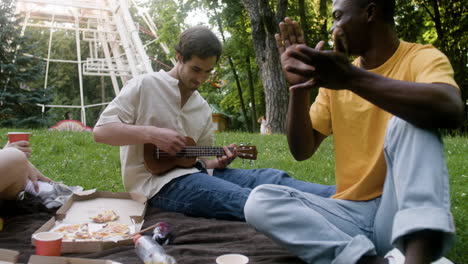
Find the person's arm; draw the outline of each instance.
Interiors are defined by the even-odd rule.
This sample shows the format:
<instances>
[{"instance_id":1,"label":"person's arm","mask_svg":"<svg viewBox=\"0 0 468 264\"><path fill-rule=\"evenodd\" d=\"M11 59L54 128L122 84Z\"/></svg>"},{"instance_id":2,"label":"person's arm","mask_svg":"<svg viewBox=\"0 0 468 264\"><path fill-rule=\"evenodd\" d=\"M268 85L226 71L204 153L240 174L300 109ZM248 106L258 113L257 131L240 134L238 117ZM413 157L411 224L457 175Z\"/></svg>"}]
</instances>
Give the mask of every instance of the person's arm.
<instances>
[{"instance_id":1,"label":"person's arm","mask_svg":"<svg viewBox=\"0 0 468 264\"><path fill-rule=\"evenodd\" d=\"M19 141L11 143L8 141L4 147L5 148L10 147L15 148L23 152L27 157L28 158L30 158L31 154L31 150L29 141L21 140L23 141Z\"/></svg>"},{"instance_id":2,"label":"person's arm","mask_svg":"<svg viewBox=\"0 0 468 264\"><path fill-rule=\"evenodd\" d=\"M329 51L323 51L311 48L305 45L295 45L288 48L285 56L298 60L302 63L287 63L284 67L286 72L302 76L305 80L313 78L313 82L309 81L293 85L290 89L302 89L318 85L335 90L346 89L350 90L379 107L415 125L426 128L455 128L461 125L463 121L463 103L458 89L451 85L443 83L432 83L410 82L391 79L365 70L352 65L343 54Z\"/></svg>"},{"instance_id":3,"label":"person's arm","mask_svg":"<svg viewBox=\"0 0 468 264\"><path fill-rule=\"evenodd\" d=\"M459 90L455 87L448 84L440 83L420 83L401 81L387 78L364 70L358 69L348 83L348 89L383 109L415 125L426 128L455 128L461 125L463 121L463 104Z\"/></svg>"},{"instance_id":4,"label":"person's arm","mask_svg":"<svg viewBox=\"0 0 468 264\"><path fill-rule=\"evenodd\" d=\"M321 51L320 42L315 49L305 45L299 25L287 17L284 23L280 23L281 37L276 37L285 74L291 85L290 89L309 89L319 86L337 90L344 89L350 90L381 108L417 126L428 128L455 128L461 125L463 121L463 103L458 89L450 84L438 83L407 82L384 77L354 66L349 61L341 52ZM346 41L341 38L337 41L346 51ZM341 32L337 28L334 33Z\"/></svg>"},{"instance_id":5,"label":"person's arm","mask_svg":"<svg viewBox=\"0 0 468 264\"><path fill-rule=\"evenodd\" d=\"M320 133L312 127L312 122L309 114L310 104L310 90L306 89L294 89L290 91L290 96L287 120L287 137L289 146L291 153L296 160L301 161L307 159L312 156L326 137L326 136Z\"/></svg>"},{"instance_id":6,"label":"person's arm","mask_svg":"<svg viewBox=\"0 0 468 264\"><path fill-rule=\"evenodd\" d=\"M163 128L152 126L133 125L114 122L116 123L109 123L95 127L93 131L94 138L96 142L103 143L115 146L120 146L138 144L151 143L157 146L161 149L173 155L186 146L185 137L171 129Z\"/></svg>"},{"instance_id":7,"label":"person's arm","mask_svg":"<svg viewBox=\"0 0 468 264\"><path fill-rule=\"evenodd\" d=\"M350 64L343 55L334 52L317 50L304 45L288 48L289 56L299 58L306 64L310 63L315 69L311 70L299 65L288 65L287 70L297 74L316 78L322 87L338 90L343 89L350 90L379 107L415 125L426 128L457 128L463 121L463 103L458 89L448 84L442 83L420 83L395 80L361 69ZM307 84L299 84L291 88L302 88Z\"/></svg>"},{"instance_id":8,"label":"person's arm","mask_svg":"<svg viewBox=\"0 0 468 264\"><path fill-rule=\"evenodd\" d=\"M276 34L275 37L278 50L281 56L281 62L285 78L291 86L287 119L287 136L290 152L296 160L302 161L312 156L326 136L313 129L311 118L309 114L310 104L310 89L317 89L317 83L312 77L300 74L296 74L287 68L291 65L300 65L300 67L314 72L315 68L302 62L296 58L292 57L287 50L292 47L305 43L303 33L297 22L291 20L287 17L284 22L279 23L280 30L280 34ZM319 51L323 46L324 42L319 42L316 47Z\"/></svg>"}]
</instances>

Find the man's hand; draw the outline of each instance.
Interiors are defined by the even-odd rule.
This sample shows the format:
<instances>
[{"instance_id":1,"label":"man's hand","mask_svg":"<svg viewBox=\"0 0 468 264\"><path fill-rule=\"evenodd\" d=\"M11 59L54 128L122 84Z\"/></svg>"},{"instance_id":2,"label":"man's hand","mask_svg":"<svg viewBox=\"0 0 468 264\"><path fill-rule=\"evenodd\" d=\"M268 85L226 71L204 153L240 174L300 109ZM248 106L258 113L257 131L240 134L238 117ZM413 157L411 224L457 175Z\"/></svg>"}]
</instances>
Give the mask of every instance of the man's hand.
<instances>
[{"instance_id":1,"label":"man's hand","mask_svg":"<svg viewBox=\"0 0 468 264\"><path fill-rule=\"evenodd\" d=\"M289 56L293 57L301 62L301 64L289 65L286 67L286 71L312 79L309 83L300 83L293 86L289 89L308 88L312 84L336 90L345 89L347 84L354 79L354 74L358 71L356 67L352 66L348 59L344 54L331 51L323 51L311 48L304 45L299 45L295 47L288 49ZM308 65L308 67L304 67L303 65Z\"/></svg>"},{"instance_id":2,"label":"man's hand","mask_svg":"<svg viewBox=\"0 0 468 264\"><path fill-rule=\"evenodd\" d=\"M152 129L151 141L149 142L155 144L159 148L168 153L174 156L178 152L182 150L186 145L186 138L175 131L171 129L154 127L150 129Z\"/></svg>"},{"instance_id":3,"label":"man's hand","mask_svg":"<svg viewBox=\"0 0 468 264\"><path fill-rule=\"evenodd\" d=\"M39 190L38 181L50 182L53 181L49 178L43 175L33 164L29 162L29 166L28 177L32 182L35 190L37 193Z\"/></svg>"},{"instance_id":4,"label":"man's hand","mask_svg":"<svg viewBox=\"0 0 468 264\"><path fill-rule=\"evenodd\" d=\"M301 44L305 44L303 33L299 25L296 21L292 21L289 17L286 17L284 21L279 24L280 34L275 34L276 43L280 56L281 62L286 79L291 85L308 82L306 81L310 80L305 76L298 75L287 71L286 68L290 65L299 64L303 64L302 67L308 67L301 62L290 56L289 52L286 52L288 48Z\"/></svg>"},{"instance_id":5,"label":"man's hand","mask_svg":"<svg viewBox=\"0 0 468 264\"><path fill-rule=\"evenodd\" d=\"M206 165L207 169L223 169L227 167L237 156L236 148L236 144L234 143L226 147L225 145L223 148L226 154L222 156L218 156L215 160L206 160L204 161ZM232 151L228 148L233 148L234 151Z\"/></svg>"},{"instance_id":6,"label":"man's hand","mask_svg":"<svg viewBox=\"0 0 468 264\"><path fill-rule=\"evenodd\" d=\"M31 150L30 146L29 141L27 141L21 140L23 141L19 141L11 143L7 142L7 143L5 146L5 148L8 147L16 148L24 153L27 157L28 158L30 158L31 154Z\"/></svg>"},{"instance_id":7,"label":"man's hand","mask_svg":"<svg viewBox=\"0 0 468 264\"><path fill-rule=\"evenodd\" d=\"M281 55L281 61L284 73L287 80L291 85L290 89L309 89L321 86L333 89L344 89L346 84L350 79L354 69L347 59L348 47L345 35L342 29L338 27L334 29L333 36L335 43L335 51L322 51L325 42L320 41L314 49L305 45L303 34L297 22L286 17L284 21L279 24L281 36L278 34L275 35L278 49Z\"/></svg>"}]
</instances>

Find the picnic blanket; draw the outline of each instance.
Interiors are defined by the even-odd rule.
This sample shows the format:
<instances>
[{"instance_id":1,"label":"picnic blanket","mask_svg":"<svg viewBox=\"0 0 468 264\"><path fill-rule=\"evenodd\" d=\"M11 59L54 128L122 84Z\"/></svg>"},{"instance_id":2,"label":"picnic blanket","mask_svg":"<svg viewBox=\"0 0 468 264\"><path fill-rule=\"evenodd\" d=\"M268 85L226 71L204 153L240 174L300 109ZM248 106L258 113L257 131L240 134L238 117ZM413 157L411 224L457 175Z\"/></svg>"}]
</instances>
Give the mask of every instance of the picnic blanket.
<instances>
[{"instance_id":1,"label":"picnic blanket","mask_svg":"<svg viewBox=\"0 0 468 264\"><path fill-rule=\"evenodd\" d=\"M214 264L217 256L230 253L240 253L249 257L249 264L255 263L276 264L299 264L303 262L262 234L258 232L244 222L226 221L188 216L178 213L163 212L154 208L148 208L143 228L164 220L169 223L172 231L170 243L164 246L166 252L174 257L179 264ZM26 204L0 204L0 214L5 221L4 228L0 233L0 248L10 249L20 251L19 263L26 263L35 250L30 241L32 233L54 215L54 210L50 210L36 203L30 201ZM142 263L135 253L133 245L128 245L114 248L95 253L65 254L63 256L96 259L107 259L125 263Z\"/></svg>"}]
</instances>

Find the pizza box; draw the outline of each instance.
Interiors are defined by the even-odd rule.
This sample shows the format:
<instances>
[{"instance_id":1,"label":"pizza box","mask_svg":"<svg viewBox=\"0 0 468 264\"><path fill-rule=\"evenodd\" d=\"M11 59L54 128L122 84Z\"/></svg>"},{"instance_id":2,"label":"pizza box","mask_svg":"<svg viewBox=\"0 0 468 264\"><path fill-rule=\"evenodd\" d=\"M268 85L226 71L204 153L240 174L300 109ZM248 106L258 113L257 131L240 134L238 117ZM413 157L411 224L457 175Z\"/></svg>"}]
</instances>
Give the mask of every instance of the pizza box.
<instances>
[{"instance_id":1,"label":"pizza box","mask_svg":"<svg viewBox=\"0 0 468 264\"><path fill-rule=\"evenodd\" d=\"M114 222L130 225L133 229L129 233L138 232L143 224L146 207L147 198L143 195L135 193L97 191L93 190L87 192L75 193L59 208L54 217L50 219L37 230L33 233L52 231L60 225L91 223L90 217L94 216L108 210L114 210L120 218ZM62 241L61 253L85 253L98 252L110 248L118 246L128 245L133 243L132 238L113 241ZM35 239L31 238L32 244L35 245Z\"/></svg>"},{"instance_id":2,"label":"pizza box","mask_svg":"<svg viewBox=\"0 0 468 264\"><path fill-rule=\"evenodd\" d=\"M119 262L117 262L109 260L96 260L83 258L61 257L42 256L36 255L32 255L29 259L28 264L122 264Z\"/></svg>"},{"instance_id":3,"label":"pizza box","mask_svg":"<svg viewBox=\"0 0 468 264\"><path fill-rule=\"evenodd\" d=\"M0 249L0 264L13 264L17 263L18 257L20 253L17 251L6 249Z\"/></svg>"}]
</instances>

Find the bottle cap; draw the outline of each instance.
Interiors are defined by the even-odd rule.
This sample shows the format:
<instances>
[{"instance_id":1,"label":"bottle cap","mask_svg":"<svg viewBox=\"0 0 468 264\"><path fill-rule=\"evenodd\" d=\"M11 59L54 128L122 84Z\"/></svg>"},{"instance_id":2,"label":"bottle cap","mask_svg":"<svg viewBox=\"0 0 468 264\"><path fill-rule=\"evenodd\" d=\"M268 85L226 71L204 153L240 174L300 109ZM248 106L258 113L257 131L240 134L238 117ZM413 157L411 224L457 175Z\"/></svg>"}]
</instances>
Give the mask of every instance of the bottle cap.
<instances>
[{"instance_id":1,"label":"bottle cap","mask_svg":"<svg viewBox=\"0 0 468 264\"><path fill-rule=\"evenodd\" d=\"M136 241L143 235L140 234L138 234L133 237L133 242L136 243Z\"/></svg>"}]
</instances>

